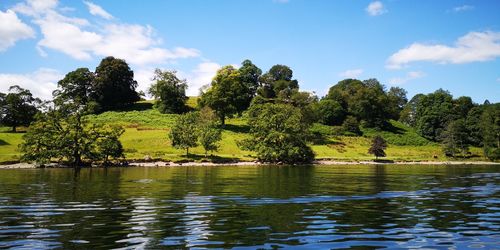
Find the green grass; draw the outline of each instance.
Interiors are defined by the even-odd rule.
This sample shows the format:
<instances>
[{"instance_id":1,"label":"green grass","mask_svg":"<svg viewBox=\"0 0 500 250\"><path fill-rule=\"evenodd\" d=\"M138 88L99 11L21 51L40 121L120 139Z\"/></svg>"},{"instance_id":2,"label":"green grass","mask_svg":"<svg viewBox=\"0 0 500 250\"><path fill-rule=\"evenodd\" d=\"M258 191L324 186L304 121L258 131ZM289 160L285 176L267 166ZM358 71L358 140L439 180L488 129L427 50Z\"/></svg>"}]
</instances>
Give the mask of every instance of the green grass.
<instances>
[{"instance_id":1,"label":"green grass","mask_svg":"<svg viewBox=\"0 0 500 250\"><path fill-rule=\"evenodd\" d=\"M363 136L356 137L340 135L339 128L317 124L313 125L313 132L322 136L321 140L315 140L312 147L318 159L326 159L352 161L357 160L370 160L374 158L367 153L373 136L380 135L388 141L387 155L386 159L393 160L416 161L442 161L451 160L444 156L440 146L421 137L412 129L396 121L391 121L393 128L389 131L379 131L374 129L362 128ZM121 125L125 128L125 132L120 139L124 147L126 157L131 160L143 160L147 158L176 161L188 160L184 155L186 151L173 148L168 138L169 129L178 115L172 114L162 114L152 108L152 101L142 101L127 110L108 112L97 115L88 116L90 120L100 123ZM253 160L255 155L251 152L242 150L237 146L237 142L247 137L249 128L246 124L246 120L242 118L229 118L224 129L219 151L214 154L220 159ZM10 128L0 128L0 162L18 161L20 156L18 146L22 141L22 133L9 133ZM189 160L203 160L204 151L201 146L189 150L192 155ZM484 160L481 148L470 148L474 156L468 160ZM188 101L188 105L192 107L196 104L196 98L191 97Z\"/></svg>"}]
</instances>

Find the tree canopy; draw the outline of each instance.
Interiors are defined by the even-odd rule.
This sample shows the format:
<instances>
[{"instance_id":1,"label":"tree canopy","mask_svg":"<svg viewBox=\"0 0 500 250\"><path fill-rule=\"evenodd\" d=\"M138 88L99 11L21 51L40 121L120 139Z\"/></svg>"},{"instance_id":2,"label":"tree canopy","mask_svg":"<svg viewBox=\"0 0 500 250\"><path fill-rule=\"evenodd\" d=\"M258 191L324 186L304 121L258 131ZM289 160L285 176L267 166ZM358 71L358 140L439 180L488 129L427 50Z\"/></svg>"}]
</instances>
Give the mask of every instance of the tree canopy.
<instances>
[{"instance_id":1,"label":"tree canopy","mask_svg":"<svg viewBox=\"0 0 500 250\"><path fill-rule=\"evenodd\" d=\"M251 138L242 141L241 145L245 148L256 152L258 159L265 162L302 163L306 163L311 162L314 158L314 154L311 148L307 145L306 140L308 138L310 125L303 117L299 109L289 104L282 104L264 103L266 104L253 105L249 113L249 121Z\"/></svg>"},{"instance_id":2,"label":"tree canopy","mask_svg":"<svg viewBox=\"0 0 500 250\"><path fill-rule=\"evenodd\" d=\"M97 67L95 71L95 77L93 97L100 106L101 110L106 111L128 106L141 99L136 90L138 85L134 78L134 73L129 66L124 60L115 58L110 56L103 59Z\"/></svg>"},{"instance_id":3,"label":"tree canopy","mask_svg":"<svg viewBox=\"0 0 500 250\"><path fill-rule=\"evenodd\" d=\"M149 93L155 98L155 105L158 110L162 113L183 113L186 109L186 102L188 98L186 95L186 90L188 86L186 80L177 78L176 71L163 71L159 69L155 69L153 80L156 81L151 85L149 89Z\"/></svg>"},{"instance_id":4,"label":"tree canopy","mask_svg":"<svg viewBox=\"0 0 500 250\"><path fill-rule=\"evenodd\" d=\"M5 125L11 127L13 132L16 132L16 128L19 126L27 126L33 121L35 116L38 112L38 107L41 103L40 99L34 97L29 90L20 87L16 85L9 87L9 93L5 94L0 92L0 124Z\"/></svg>"}]
</instances>

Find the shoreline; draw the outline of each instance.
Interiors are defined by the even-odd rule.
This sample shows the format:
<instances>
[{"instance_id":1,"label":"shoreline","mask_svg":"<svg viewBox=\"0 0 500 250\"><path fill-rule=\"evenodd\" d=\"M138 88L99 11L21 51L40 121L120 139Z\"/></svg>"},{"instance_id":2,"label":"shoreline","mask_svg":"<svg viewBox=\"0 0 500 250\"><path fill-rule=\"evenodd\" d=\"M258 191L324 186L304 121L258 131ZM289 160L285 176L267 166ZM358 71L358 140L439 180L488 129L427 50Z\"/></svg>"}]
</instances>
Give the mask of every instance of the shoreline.
<instances>
[{"instance_id":1,"label":"shoreline","mask_svg":"<svg viewBox=\"0 0 500 250\"><path fill-rule=\"evenodd\" d=\"M308 164L297 164L300 165L312 165L316 166L337 165L496 165L500 166L500 162L476 161L392 161L383 162L369 161L345 161L323 160L318 160ZM156 161L154 162L132 162L125 166L109 166L112 167L166 167L201 166L199 167L208 166L256 166L275 165L279 166L288 164L273 164L254 161L243 161L227 163L199 162L191 162L179 163L163 161ZM38 167L34 164L28 163L16 163L10 164L0 165L0 169L26 169L49 168L73 168L68 166L53 163L43 167ZM105 168L100 166L98 167L88 167L91 168Z\"/></svg>"}]
</instances>

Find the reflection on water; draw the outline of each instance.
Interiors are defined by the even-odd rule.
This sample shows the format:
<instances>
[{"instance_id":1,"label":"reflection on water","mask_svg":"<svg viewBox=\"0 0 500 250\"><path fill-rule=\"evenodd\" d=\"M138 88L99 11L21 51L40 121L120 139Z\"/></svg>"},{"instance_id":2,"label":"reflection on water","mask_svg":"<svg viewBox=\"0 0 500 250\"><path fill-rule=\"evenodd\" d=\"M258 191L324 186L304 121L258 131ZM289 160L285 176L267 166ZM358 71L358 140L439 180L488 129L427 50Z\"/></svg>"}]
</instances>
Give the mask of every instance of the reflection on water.
<instances>
[{"instance_id":1,"label":"reflection on water","mask_svg":"<svg viewBox=\"0 0 500 250\"><path fill-rule=\"evenodd\" d=\"M0 170L0 248L44 249L49 248L79 249L100 248L258 248L292 247L313 248L346 248L361 247L368 248L497 249L500 242L500 167L492 166L329 166L307 167L268 166L250 167L205 167L84 169L77 171L68 169Z\"/></svg>"}]
</instances>

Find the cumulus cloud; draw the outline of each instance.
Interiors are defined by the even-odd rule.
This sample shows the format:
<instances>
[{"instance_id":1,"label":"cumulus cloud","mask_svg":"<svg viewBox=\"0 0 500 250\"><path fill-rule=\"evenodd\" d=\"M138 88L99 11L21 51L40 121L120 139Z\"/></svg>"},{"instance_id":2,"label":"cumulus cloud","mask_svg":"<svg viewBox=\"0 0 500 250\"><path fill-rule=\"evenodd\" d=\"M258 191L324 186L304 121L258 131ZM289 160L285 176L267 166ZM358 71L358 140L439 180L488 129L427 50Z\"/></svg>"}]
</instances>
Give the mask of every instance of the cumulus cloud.
<instances>
[{"instance_id":1,"label":"cumulus cloud","mask_svg":"<svg viewBox=\"0 0 500 250\"><path fill-rule=\"evenodd\" d=\"M365 11L371 16L376 16L381 15L387 12L382 2L378 1L373 1L366 7Z\"/></svg>"},{"instance_id":2,"label":"cumulus cloud","mask_svg":"<svg viewBox=\"0 0 500 250\"><path fill-rule=\"evenodd\" d=\"M18 85L23 88L29 89L34 96L46 100L52 99L52 92L57 88L57 82L64 77L59 71L53 69L45 68L41 68L32 73L24 74L0 74L0 92L7 92L9 87L13 85Z\"/></svg>"},{"instance_id":3,"label":"cumulus cloud","mask_svg":"<svg viewBox=\"0 0 500 250\"><path fill-rule=\"evenodd\" d=\"M474 6L468 5L460 5L462 6L457 6L452 9L453 12L462 12L472 10L474 9Z\"/></svg>"},{"instance_id":4,"label":"cumulus cloud","mask_svg":"<svg viewBox=\"0 0 500 250\"><path fill-rule=\"evenodd\" d=\"M386 66L387 68L398 69L412 62L424 61L445 64L447 63L458 64L487 61L500 57L500 32L487 31L485 32L471 32L459 38L452 46L440 44L429 44L415 43L405 48L400 50L389 57Z\"/></svg>"},{"instance_id":5,"label":"cumulus cloud","mask_svg":"<svg viewBox=\"0 0 500 250\"><path fill-rule=\"evenodd\" d=\"M112 19L113 17L111 14L106 11L100 6L88 1L84 1L84 4L88 7L90 14L101 17L108 20Z\"/></svg>"},{"instance_id":6,"label":"cumulus cloud","mask_svg":"<svg viewBox=\"0 0 500 250\"><path fill-rule=\"evenodd\" d=\"M163 63L177 59L197 57L201 54L196 49L179 47L172 49L161 48L162 40L156 37L154 30L151 26L145 25L129 24L110 21L104 24L92 24L86 19L64 16L58 8L58 2L53 0L29 0L15 6L14 9L20 13L33 17L34 23L40 27L43 37L38 43L37 47L43 57L47 55L46 49L58 51L68 55L78 60L88 60L96 56L102 57L107 56L113 56L121 58L132 64L142 66L150 64L154 64ZM102 11L98 12L89 6L90 2L86 2L90 11L102 16L104 10L98 6Z\"/></svg>"},{"instance_id":7,"label":"cumulus cloud","mask_svg":"<svg viewBox=\"0 0 500 250\"><path fill-rule=\"evenodd\" d=\"M35 32L31 27L24 23L19 19L14 11L10 10L3 12L0 9L0 52L3 51L12 46L19 40L31 38L35 38Z\"/></svg>"},{"instance_id":8,"label":"cumulus cloud","mask_svg":"<svg viewBox=\"0 0 500 250\"><path fill-rule=\"evenodd\" d=\"M409 71L406 76L402 77L398 77L392 78L388 81L392 85L400 85L408 82L409 81L424 77L425 75L425 73L424 72L416 71Z\"/></svg>"},{"instance_id":9,"label":"cumulus cloud","mask_svg":"<svg viewBox=\"0 0 500 250\"><path fill-rule=\"evenodd\" d=\"M344 78L357 78L363 73L363 69L351 69L340 73L339 76L343 77Z\"/></svg>"},{"instance_id":10,"label":"cumulus cloud","mask_svg":"<svg viewBox=\"0 0 500 250\"><path fill-rule=\"evenodd\" d=\"M217 71L222 67L220 64L214 62L206 61L208 62L203 62L197 65L197 67L187 74L182 74L183 77L187 79L188 83L187 95L192 96L196 96L200 94L200 89L206 85L210 84Z\"/></svg>"}]
</instances>

